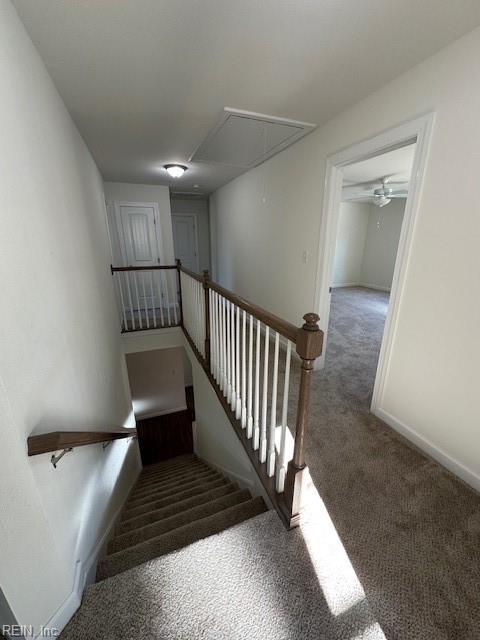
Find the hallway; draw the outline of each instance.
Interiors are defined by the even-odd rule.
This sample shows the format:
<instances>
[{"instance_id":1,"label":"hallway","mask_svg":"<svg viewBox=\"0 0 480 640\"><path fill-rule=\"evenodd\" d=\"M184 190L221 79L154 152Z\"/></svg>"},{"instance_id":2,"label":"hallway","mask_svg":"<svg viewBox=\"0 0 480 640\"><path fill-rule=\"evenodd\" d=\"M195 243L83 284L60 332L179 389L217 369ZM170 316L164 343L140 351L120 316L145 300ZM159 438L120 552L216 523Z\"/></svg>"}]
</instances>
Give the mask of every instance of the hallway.
<instances>
[{"instance_id":1,"label":"hallway","mask_svg":"<svg viewBox=\"0 0 480 640\"><path fill-rule=\"evenodd\" d=\"M427 458L368 411L389 294L360 288L346 288L333 291L326 369L314 373L311 420L307 448L307 460L313 481L326 506L366 594L368 602L387 639L412 640L474 639L480 637L480 607L478 599L478 586L480 578L480 496L432 460Z\"/></svg>"}]
</instances>

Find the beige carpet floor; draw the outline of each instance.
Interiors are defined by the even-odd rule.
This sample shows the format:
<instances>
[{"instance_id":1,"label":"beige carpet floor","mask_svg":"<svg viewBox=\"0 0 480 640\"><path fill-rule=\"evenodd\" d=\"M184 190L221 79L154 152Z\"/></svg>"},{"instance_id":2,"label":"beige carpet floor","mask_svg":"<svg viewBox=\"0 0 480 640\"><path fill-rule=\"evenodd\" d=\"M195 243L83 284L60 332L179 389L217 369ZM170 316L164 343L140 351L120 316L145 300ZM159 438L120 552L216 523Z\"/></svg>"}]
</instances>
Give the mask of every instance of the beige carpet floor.
<instances>
[{"instance_id":1,"label":"beige carpet floor","mask_svg":"<svg viewBox=\"0 0 480 640\"><path fill-rule=\"evenodd\" d=\"M311 423L308 440L307 460L313 481L326 507L366 594L366 599L388 640L474 640L480 638L480 496L436 463L422 454L370 413L369 407L388 302L388 294L362 288L334 289L330 322L330 333L325 370L314 374Z\"/></svg>"}]
</instances>

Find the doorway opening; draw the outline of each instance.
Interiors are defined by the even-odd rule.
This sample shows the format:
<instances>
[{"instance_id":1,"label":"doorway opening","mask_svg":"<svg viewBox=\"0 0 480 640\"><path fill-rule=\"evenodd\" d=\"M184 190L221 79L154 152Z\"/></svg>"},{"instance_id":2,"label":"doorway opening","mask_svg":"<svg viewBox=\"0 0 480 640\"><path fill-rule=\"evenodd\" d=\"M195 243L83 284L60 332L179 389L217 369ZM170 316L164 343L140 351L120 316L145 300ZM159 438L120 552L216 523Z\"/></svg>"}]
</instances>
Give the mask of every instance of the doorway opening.
<instances>
[{"instance_id":1,"label":"doorway opening","mask_svg":"<svg viewBox=\"0 0 480 640\"><path fill-rule=\"evenodd\" d=\"M325 335L325 348L320 366L337 380L341 388L348 394L353 406L369 411L380 417L384 387L398 322L408 260L434 115L429 114L346 149L328 159L325 197L316 293L316 302Z\"/></svg>"},{"instance_id":2,"label":"doorway opening","mask_svg":"<svg viewBox=\"0 0 480 640\"><path fill-rule=\"evenodd\" d=\"M373 391L380 350L388 308L415 151L415 142L349 165L344 168L335 244L331 289L328 349L326 353L326 368L342 366L346 380L359 405L369 406Z\"/></svg>"}]
</instances>

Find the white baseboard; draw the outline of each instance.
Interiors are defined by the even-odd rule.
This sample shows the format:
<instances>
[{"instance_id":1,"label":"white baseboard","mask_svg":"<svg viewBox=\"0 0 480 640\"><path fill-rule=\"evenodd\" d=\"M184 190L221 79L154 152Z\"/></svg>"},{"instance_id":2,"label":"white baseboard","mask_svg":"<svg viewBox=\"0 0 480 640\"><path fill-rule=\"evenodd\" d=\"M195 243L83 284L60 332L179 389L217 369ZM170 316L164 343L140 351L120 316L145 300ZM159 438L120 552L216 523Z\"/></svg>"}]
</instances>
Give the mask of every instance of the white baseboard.
<instances>
[{"instance_id":1,"label":"white baseboard","mask_svg":"<svg viewBox=\"0 0 480 640\"><path fill-rule=\"evenodd\" d=\"M214 468L234 481L238 482L241 487L251 489L255 487L255 483L253 479L239 474L230 470L223 466L213 462L206 460L210 466L214 467Z\"/></svg>"},{"instance_id":2,"label":"white baseboard","mask_svg":"<svg viewBox=\"0 0 480 640\"><path fill-rule=\"evenodd\" d=\"M376 416L382 420L395 430L408 439L420 449L466 483L478 491L480 491L480 476L432 443L427 439L419 434L412 428L408 426L384 410L380 408L373 412Z\"/></svg>"},{"instance_id":3,"label":"white baseboard","mask_svg":"<svg viewBox=\"0 0 480 640\"><path fill-rule=\"evenodd\" d=\"M98 559L101 552L108 539L124 505L122 504L116 511L111 519L109 524L104 533L88 557L85 561L76 560L74 578L72 591L63 603L43 627L45 629L57 629L59 633L63 630L81 604L83 593L86 586L94 581ZM39 632L32 636L26 636L33 639L43 637Z\"/></svg>"},{"instance_id":4,"label":"white baseboard","mask_svg":"<svg viewBox=\"0 0 480 640\"><path fill-rule=\"evenodd\" d=\"M332 285L332 289L340 288L355 287L360 287L367 288L380 291L388 292L392 291L390 287L385 287L373 284L366 283L362 282L353 282L349 283L341 283Z\"/></svg>"},{"instance_id":5,"label":"white baseboard","mask_svg":"<svg viewBox=\"0 0 480 640\"><path fill-rule=\"evenodd\" d=\"M362 283L357 286L359 286L375 290L386 292L390 292L392 288L388 287L378 286L379 285L364 283Z\"/></svg>"},{"instance_id":6,"label":"white baseboard","mask_svg":"<svg viewBox=\"0 0 480 640\"><path fill-rule=\"evenodd\" d=\"M340 288L353 287L362 286L361 283L355 282L350 282L348 283L340 283L332 284L332 289Z\"/></svg>"}]
</instances>

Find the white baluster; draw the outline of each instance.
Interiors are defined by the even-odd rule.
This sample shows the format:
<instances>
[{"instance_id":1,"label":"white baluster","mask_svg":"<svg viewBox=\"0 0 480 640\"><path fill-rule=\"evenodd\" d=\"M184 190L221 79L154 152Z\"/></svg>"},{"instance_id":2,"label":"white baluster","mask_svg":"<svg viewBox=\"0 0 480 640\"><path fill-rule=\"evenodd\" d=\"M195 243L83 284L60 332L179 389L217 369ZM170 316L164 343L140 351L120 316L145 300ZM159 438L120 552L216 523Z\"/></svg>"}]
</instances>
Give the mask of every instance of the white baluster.
<instances>
[{"instance_id":1,"label":"white baluster","mask_svg":"<svg viewBox=\"0 0 480 640\"><path fill-rule=\"evenodd\" d=\"M198 350L199 340L199 316L198 305L199 303L197 293L197 284L196 280L191 280L192 299L191 316L191 321L192 325L193 337L195 345Z\"/></svg>"},{"instance_id":2,"label":"white baluster","mask_svg":"<svg viewBox=\"0 0 480 640\"><path fill-rule=\"evenodd\" d=\"M213 292L214 300L215 313L216 323L216 332L215 330L216 338L216 379L218 384L221 385L220 357L221 344L220 335L220 321L219 298L217 292Z\"/></svg>"},{"instance_id":3,"label":"white baluster","mask_svg":"<svg viewBox=\"0 0 480 640\"><path fill-rule=\"evenodd\" d=\"M168 283L162 269L162 283L165 283L166 285L164 289L165 291L166 302L167 306L167 310L168 326L172 326L171 317L170 302L170 298L168 288Z\"/></svg>"},{"instance_id":4,"label":"white baluster","mask_svg":"<svg viewBox=\"0 0 480 640\"><path fill-rule=\"evenodd\" d=\"M231 377L231 350L230 343L231 333L230 329L231 321L230 304L231 304L228 300L224 300L225 304L226 316L226 364L227 392L226 396L227 398L227 402L230 403L231 398L232 394Z\"/></svg>"},{"instance_id":5,"label":"white baluster","mask_svg":"<svg viewBox=\"0 0 480 640\"><path fill-rule=\"evenodd\" d=\"M262 463L266 461L267 445L267 403L268 381L268 369L269 347L269 327L265 325L264 359L263 383L262 394L262 415L260 431L260 453L259 458Z\"/></svg>"},{"instance_id":6,"label":"white baluster","mask_svg":"<svg viewBox=\"0 0 480 640\"><path fill-rule=\"evenodd\" d=\"M130 272L125 272L126 278L127 288L128 300L129 298L130 319L132 327L130 328L133 330L137 329L136 328L135 320L133 310L133 305L131 289L130 276Z\"/></svg>"},{"instance_id":7,"label":"white baluster","mask_svg":"<svg viewBox=\"0 0 480 640\"><path fill-rule=\"evenodd\" d=\"M144 306L146 317L146 321L147 329L150 328L149 316L146 293L145 280L146 273L141 271L140 275L144 300Z\"/></svg>"},{"instance_id":8,"label":"white baluster","mask_svg":"<svg viewBox=\"0 0 480 640\"><path fill-rule=\"evenodd\" d=\"M211 289L208 289L208 295L210 315L210 371L216 380L216 340L215 317L215 312L213 300L213 293Z\"/></svg>"},{"instance_id":9,"label":"white baluster","mask_svg":"<svg viewBox=\"0 0 480 640\"><path fill-rule=\"evenodd\" d=\"M268 442L268 449L267 472L268 476L273 477L275 470L275 442L276 420L277 391L278 381L278 368L279 346L279 333L275 331L275 343L273 367L272 395L270 428Z\"/></svg>"},{"instance_id":10,"label":"white baluster","mask_svg":"<svg viewBox=\"0 0 480 640\"><path fill-rule=\"evenodd\" d=\"M249 344L248 367L248 392L247 415L247 437L251 439L253 432L253 418L252 414L253 396L253 337L254 329L253 316L249 315Z\"/></svg>"},{"instance_id":11,"label":"white baluster","mask_svg":"<svg viewBox=\"0 0 480 640\"><path fill-rule=\"evenodd\" d=\"M246 312L244 309L242 316L242 368L241 372L242 378L241 405L241 420L242 428L246 428L247 424L247 415L246 398L247 394L246 383L247 372L246 367Z\"/></svg>"},{"instance_id":12,"label":"white baluster","mask_svg":"<svg viewBox=\"0 0 480 640\"><path fill-rule=\"evenodd\" d=\"M153 319L153 323L154 327L157 327L156 315L155 302L153 279L154 271L150 271L149 273L150 277L150 281L151 299L152 303Z\"/></svg>"},{"instance_id":13,"label":"white baluster","mask_svg":"<svg viewBox=\"0 0 480 640\"><path fill-rule=\"evenodd\" d=\"M136 294L137 308L139 316L139 321L140 329L143 329L143 324L141 315L141 311L139 297L138 288L137 273L135 270L133 273L134 277L135 293Z\"/></svg>"},{"instance_id":14,"label":"white baluster","mask_svg":"<svg viewBox=\"0 0 480 640\"><path fill-rule=\"evenodd\" d=\"M209 313L210 331L210 372L215 379L215 372L214 374L215 366L215 341L214 318L214 313L212 299L212 291L208 288L207 293L208 297L210 314Z\"/></svg>"},{"instance_id":15,"label":"white baluster","mask_svg":"<svg viewBox=\"0 0 480 640\"><path fill-rule=\"evenodd\" d=\"M242 405L241 396L241 377L240 368L241 356L240 337L241 315L241 311L239 307L237 307L236 322L236 418L239 419L241 418Z\"/></svg>"},{"instance_id":16,"label":"white baluster","mask_svg":"<svg viewBox=\"0 0 480 640\"><path fill-rule=\"evenodd\" d=\"M222 295L220 298L221 310L221 388L225 396L227 393L227 350L226 327L226 303L225 299Z\"/></svg>"},{"instance_id":17,"label":"white baluster","mask_svg":"<svg viewBox=\"0 0 480 640\"><path fill-rule=\"evenodd\" d=\"M162 328L164 325L163 302L161 288L161 271L154 271L154 277L156 285L157 292L159 304L160 314L160 319L161 324ZM156 273L156 278L155 276ZM182 273L181 276L183 275Z\"/></svg>"},{"instance_id":18,"label":"white baluster","mask_svg":"<svg viewBox=\"0 0 480 640\"><path fill-rule=\"evenodd\" d=\"M260 430L259 419L260 395L260 386L259 382L260 378L260 355L261 333L261 325L260 320L257 320L256 350L255 379L255 389L254 412L253 441L253 447L256 451L259 447Z\"/></svg>"},{"instance_id":19,"label":"white baluster","mask_svg":"<svg viewBox=\"0 0 480 640\"><path fill-rule=\"evenodd\" d=\"M236 357L235 348L235 306L232 302L231 307L231 378L232 392L230 402L231 410L235 412L237 400L236 395L236 372L235 361Z\"/></svg>"},{"instance_id":20,"label":"white baluster","mask_svg":"<svg viewBox=\"0 0 480 640\"><path fill-rule=\"evenodd\" d=\"M114 280L117 280L120 297L122 314L123 320L123 330L126 331L128 330L126 315L124 298L123 293L121 281L121 277L123 272L114 272Z\"/></svg>"},{"instance_id":21,"label":"white baluster","mask_svg":"<svg viewBox=\"0 0 480 640\"><path fill-rule=\"evenodd\" d=\"M176 271L172 270L168 270L167 273L170 274L170 280L172 284L173 297L174 301L173 306L173 312L175 325L179 325L178 316L178 293L176 283Z\"/></svg>"},{"instance_id":22,"label":"white baluster","mask_svg":"<svg viewBox=\"0 0 480 640\"><path fill-rule=\"evenodd\" d=\"M285 366L285 374L283 394L283 400L281 426L281 434L280 445L277 469L276 484L276 490L280 493L284 491L286 472L286 441L288 412L289 390L290 369L291 357L291 351L292 343L288 339Z\"/></svg>"}]
</instances>

